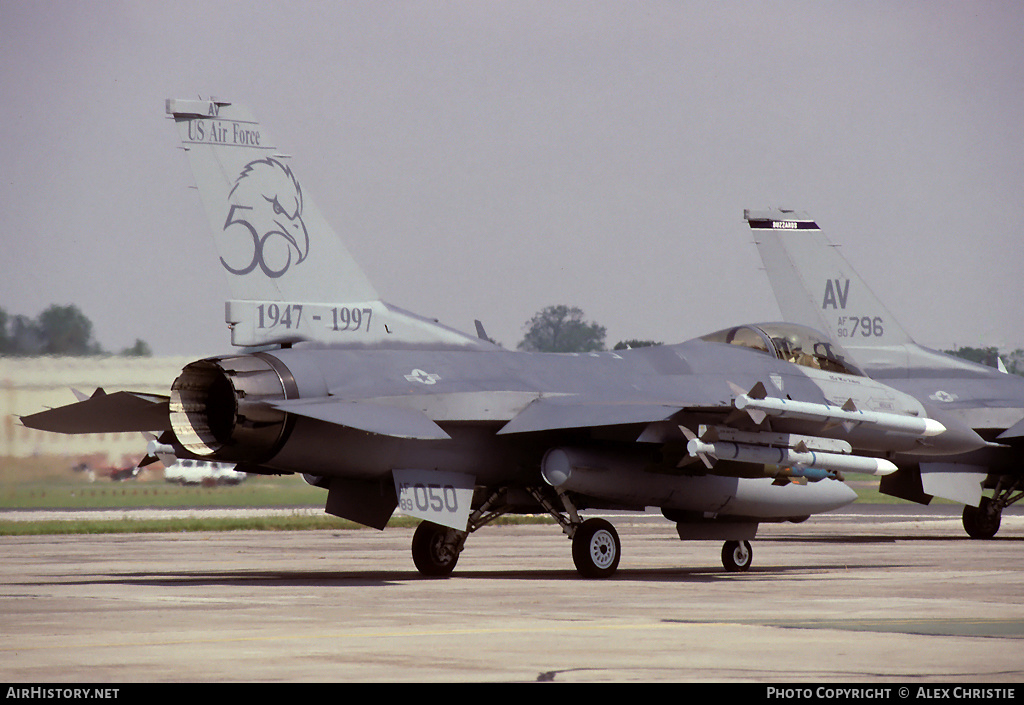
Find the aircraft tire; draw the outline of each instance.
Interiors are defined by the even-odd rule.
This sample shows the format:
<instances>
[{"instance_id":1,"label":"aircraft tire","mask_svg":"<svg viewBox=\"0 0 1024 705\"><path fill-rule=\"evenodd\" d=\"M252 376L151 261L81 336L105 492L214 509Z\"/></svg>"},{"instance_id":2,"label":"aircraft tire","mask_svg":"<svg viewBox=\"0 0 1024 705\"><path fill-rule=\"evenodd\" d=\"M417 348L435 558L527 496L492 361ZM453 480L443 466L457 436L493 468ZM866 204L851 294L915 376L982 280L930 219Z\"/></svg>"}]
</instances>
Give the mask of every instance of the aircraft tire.
<instances>
[{"instance_id":1,"label":"aircraft tire","mask_svg":"<svg viewBox=\"0 0 1024 705\"><path fill-rule=\"evenodd\" d=\"M412 555L415 566L422 575L432 577L447 577L452 573L458 561L459 553L443 549L449 529L431 522L424 521L417 526L412 541Z\"/></svg>"},{"instance_id":2,"label":"aircraft tire","mask_svg":"<svg viewBox=\"0 0 1024 705\"><path fill-rule=\"evenodd\" d=\"M602 519L593 518L585 521L576 529L572 539L572 554L575 567L580 574L588 578L605 578L610 576L617 570L621 552L621 545L617 532L612 524Z\"/></svg>"},{"instance_id":3,"label":"aircraft tire","mask_svg":"<svg viewBox=\"0 0 1024 705\"><path fill-rule=\"evenodd\" d=\"M982 497L979 508L968 505L964 506L962 518L963 526L970 537L974 539L991 539L996 535L1001 523L1001 511L993 506L991 499L987 497Z\"/></svg>"},{"instance_id":4,"label":"aircraft tire","mask_svg":"<svg viewBox=\"0 0 1024 705\"><path fill-rule=\"evenodd\" d=\"M749 541L728 541L723 545L722 554L722 562L727 571L732 572L738 572L747 571L752 563L753 551Z\"/></svg>"}]
</instances>

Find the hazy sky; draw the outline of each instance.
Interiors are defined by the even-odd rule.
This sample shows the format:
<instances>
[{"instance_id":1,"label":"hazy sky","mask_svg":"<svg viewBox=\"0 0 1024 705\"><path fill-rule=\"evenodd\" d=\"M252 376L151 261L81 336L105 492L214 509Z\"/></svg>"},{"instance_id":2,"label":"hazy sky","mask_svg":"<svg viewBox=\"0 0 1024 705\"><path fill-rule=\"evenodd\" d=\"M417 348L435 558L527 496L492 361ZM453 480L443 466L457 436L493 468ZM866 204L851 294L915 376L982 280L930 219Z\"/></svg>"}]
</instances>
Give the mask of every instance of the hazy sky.
<instances>
[{"instance_id":1,"label":"hazy sky","mask_svg":"<svg viewBox=\"0 0 1024 705\"><path fill-rule=\"evenodd\" d=\"M471 332L476 317L499 342L515 348L532 313L549 304L573 304L608 329L607 343L633 337L677 342L736 323L780 318L741 211L745 208L789 207L810 212L920 344L1024 347L1024 2L526 2L217 2L0 1L0 241L4 245L0 308L33 317L51 303L76 303L93 321L98 342L115 351L142 337L159 354L206 355L230 350L222 311L227 288L187 163L163 99L217 96L250 107L289 154L305 190L339 231L386 301Z\"/></svg>"}]
</instances>

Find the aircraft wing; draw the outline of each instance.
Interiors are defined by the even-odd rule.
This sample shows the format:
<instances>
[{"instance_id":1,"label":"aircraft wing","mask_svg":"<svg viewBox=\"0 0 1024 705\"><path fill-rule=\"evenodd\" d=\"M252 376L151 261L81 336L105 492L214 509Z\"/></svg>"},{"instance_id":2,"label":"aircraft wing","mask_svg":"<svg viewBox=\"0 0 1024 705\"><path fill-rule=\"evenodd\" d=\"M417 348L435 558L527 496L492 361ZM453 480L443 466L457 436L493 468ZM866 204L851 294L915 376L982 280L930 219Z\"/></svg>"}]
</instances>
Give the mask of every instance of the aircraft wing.
<instances>
[{"instance_id":1,"label":"aircraft wing","mask_svg":"<svg viewBox=\"0 0 1024 705\"><path fill-rule=\"evenodd\" d=\"M381 435L422 440L442 440L451 438L436 422L467 420L506 422L498 433L504 435L553 430L644 423L664 420L684 408L676 404L637 401L623 402L602 401L571 395L543 397L535 393L491 392L412 395L404 398L347 399L333 396L308 399L284 399L266 402L272 407L292 414ZM160 432L171 429L168 397L124 391L107 394L99 388L92 397L80 402L22 417L23 425L40 430L64 433L91 433L137 431Z\"/></svg>"},{"instance_id":2,"label":"aircraft wing","mask_svg":"<svg viewBox=\"0 0 1024 705\"><path fill-rule=\"evenodd\" d=\"M681 406L644 402L604 402L580 399L576 397L537 398L507 423L497 434L501 435L565 429L595 427L654 422L664 420L681 410Z\"/></svg>"},{"instance_id":3,"label":"aircraft wing","mask_svg":"<svg viewBox=\"0 0 1024 705\"><path fill-rule=\"evenodd\" d=\"M271 405L287 412L377 434L403 438L431 440L450 439L449 435L424 413L415 409L366 401L348 401L328 397L319 399L306 400L300 399L275 402Z\"/></svg>"},{"instance_id":4,"label":"aircraft wing","mask_svg":"<svg viewBox=\"0 0 1024 705\"><path fill-rule=\"evenodd\" d=\"M409 397L348 400L332 397L309 400L294 400L271 402L275 408L292 413L378 434L404 438L447 440L448 435L436 422L455 421L507 422L497 433L503 435L567 429L647 423L666 419L683 408L676 404L641 402L610 402L572 395L545 396L510 392L459 392L448 394L413 395Z\"/></svg>"},{"instance_id":5,"label":"aircraft wing","mask_svg":"<svg viewBox=\"0 0 1024 705\"><path fill-rule=\"evenodd\" d=\"M169 411L169 397L125 391L108 394L98 388L92 397L72 404L21 417L22 423L29 428L69 434L119 432L157 432L170 430Z\"/></svg>"}]
</instances>

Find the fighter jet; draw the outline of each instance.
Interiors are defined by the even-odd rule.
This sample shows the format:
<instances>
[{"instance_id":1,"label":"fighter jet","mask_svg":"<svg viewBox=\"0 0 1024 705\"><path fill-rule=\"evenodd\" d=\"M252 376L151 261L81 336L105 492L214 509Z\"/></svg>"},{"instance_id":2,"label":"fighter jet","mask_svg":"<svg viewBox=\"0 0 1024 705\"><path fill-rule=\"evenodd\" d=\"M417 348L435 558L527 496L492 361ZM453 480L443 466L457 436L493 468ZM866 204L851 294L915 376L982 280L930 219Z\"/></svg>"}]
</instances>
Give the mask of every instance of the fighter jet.
<instances>
[{"instance_id":1,"label":"fighter jet","mask_svg":"<svg viewBox=\"0 0 1024 705\"><path fill-rule=\"evenodd\" d=\"M881 479L880 490L888 494L927 505L934 495L963 503L963 526L973 538L992 538L998 530L1002 511L1024 495L1024 378L971 362L918 345L807 214L786 210L751 212L743 213L754 237L784 319L821 329L842 345L852 359L868 376L916 397L929 408L957 417L989 442L988 447L957 457L925 459L901 457L896 459L900 470ZM992 490L992 495L983 497L983 488Z\"/></svg>"},{"instance_id":2,"label":"fighter jet","mask_svg":"<svg viewBox=\"0 0 1024 705\"><path fill-rule=\"evenodd\" d=\"M620 563L621 543L612 522L584 511L660 509L682 538L723 540L722 561L728 570L745 570L751 565L751 543L760 522L795 521L849 504L856 496L840 479L852 470L883 474L896 469L885 456L898 452L927 456L961 452L985 445L973 430L930 414L917 399L869 379L847 364L839 347L800 326L740 326L676 345L583 354L552 354L512 351L384 302L300 184L301 174L246 109L222 100L171 100L165 104L190 161L230 292L225 317L235 346L262 346L260 352L236 352L187 364L164 398L119 391L22 418L32 428L68 432L151 431L180 458L230 462L246 473L297 474L326 491L325 511L382 530L396 509L422 520L411 539L414 564L425 576L451 575L470 534L505 513L549 513L571 540L573 562L582 576L612 576ZM783 351L776 340L793 340Z\"/></svg>"}]
</instances>

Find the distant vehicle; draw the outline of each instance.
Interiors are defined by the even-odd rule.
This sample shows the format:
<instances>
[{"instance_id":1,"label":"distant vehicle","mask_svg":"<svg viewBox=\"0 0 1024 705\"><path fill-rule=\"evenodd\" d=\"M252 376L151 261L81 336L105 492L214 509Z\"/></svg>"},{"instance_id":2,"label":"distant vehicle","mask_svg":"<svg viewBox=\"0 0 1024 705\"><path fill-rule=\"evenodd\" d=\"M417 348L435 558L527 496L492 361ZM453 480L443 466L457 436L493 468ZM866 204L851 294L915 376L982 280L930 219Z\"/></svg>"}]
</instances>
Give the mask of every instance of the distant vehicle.
<instances>
[{"instance_id":1,"label":"distant vehicle","mask_svg":"<svg viewBox=\"0 0 1024 705\"><path fill-rule=\"evenodd\" d=\"M189 459L180 459L173 463L165 469L165 478L167 482L185 485L236 485L248 478L248 474L235 470L235 464Z\"/></svg>"},{"instance_id":2,"label":"distant vehicle","mask_svg":"<svg viewBox=\"0 0 1024 705\"><path fill-rule=\"evenodd\" d=\"M139 466L132 464L122 467L106 466L95 469L87 462L82 461L73 467L73 472L84 474L88 482L95 482L98 477L105 477L113 481L121 481L135 479L139 471Z\"/></svg>"}]
</instances>

